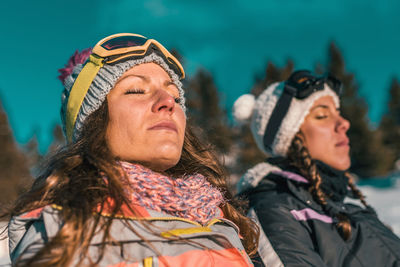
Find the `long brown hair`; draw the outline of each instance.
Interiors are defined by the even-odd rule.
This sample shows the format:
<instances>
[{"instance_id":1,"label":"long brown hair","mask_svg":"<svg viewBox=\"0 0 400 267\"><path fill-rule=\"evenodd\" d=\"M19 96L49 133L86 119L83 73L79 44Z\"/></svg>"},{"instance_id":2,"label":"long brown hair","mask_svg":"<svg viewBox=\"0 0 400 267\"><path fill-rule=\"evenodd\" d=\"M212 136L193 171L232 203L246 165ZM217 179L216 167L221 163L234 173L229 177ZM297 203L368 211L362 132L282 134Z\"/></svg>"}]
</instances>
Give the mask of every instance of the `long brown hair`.
<instances>
[{"instance_id":1,"label":"long brown hair","mask_svg":"<svg viewBox=\"0 0 400 267\"><path fill-rule=\"evenodd\" d=\"M296 167L301 171L302 175L306 177L310 181L310 186L309 190L315 200L316 200L324 209L327 203L327 198L326 194L322 191L321 187L322 179L320 175L315 162L312 158L308 150L304 144L304 137L302 133L298 132L295 136L288 151L288 158L291 164ZM334 215L339 219L336 226L340 234L344 240L348 240L350 238L352 229L350 222L347 216L343 213L338 213ZM367 204L365 198L362 194L356 187L352 178L347 172L346 175L349 179L348 185L351 189L354 195L358 197L361 201L366 208Z\"/></svg>"},{"instance_id":2,"label":"long brown hair","mask_svg":"<svg viewBox=\"0 0 400 267\"><path fill-rule=\"evenodd\" d=\"M108 124L108 106L106 100L99 109L88 116L85 122L81 136L76 142L66 146L49 158L43 167L43 172L35 181L31 189L26 193L21 195L8 215L13 216L54 203L62 207L60 214L63 220L63 225L54 238L53 238L31 258L26 261L21 261L16 265L43 266L65 266L71 264L78 256L78 261L88 260L91 265L96 265L101 259L106 242L112 239L109 234L113 216L120 212L122 204L129 206L129 202L123 193L123 188L121 182L121 173L116 164L117 159L112 156L107 146L105 136L105 130ZM198 173L204 175L210 183L219 188L224 195L227 202L221 206L224 216L238 225L243 239L243 244L249 255L256 254L258 241L258 227L249 219L244 216L233 207L234 203L226 185L226 174L210 147L204 146L193 133L189 125L187 126L181 158L177 165L167 171L167 173L176 177L180 175ZM87 259L88 248L97 228L104 232L103 239L103 244L99 251L97 259ZM106 198L111 198L114 202L110 217L100 216ZM96 214L94 212L100 203L100 209ZM102 177L108 177L106 183Z\"/></svg>"}]
</instances>

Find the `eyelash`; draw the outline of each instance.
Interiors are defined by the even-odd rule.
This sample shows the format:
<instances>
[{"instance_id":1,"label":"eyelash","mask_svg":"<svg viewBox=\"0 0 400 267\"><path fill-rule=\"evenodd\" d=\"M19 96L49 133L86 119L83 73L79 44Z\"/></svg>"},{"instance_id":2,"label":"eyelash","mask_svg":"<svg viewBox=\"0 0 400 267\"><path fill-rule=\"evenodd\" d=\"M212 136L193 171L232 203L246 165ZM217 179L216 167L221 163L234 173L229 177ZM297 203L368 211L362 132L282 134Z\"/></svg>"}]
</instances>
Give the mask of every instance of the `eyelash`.
<instances>
[{"instance_id":1,"label":"eyelash","mask_svg":"<svg viewBox=\"0 0 400 267\"><path fill-rule=\"evenodd\" d=\"M125 93L126 95L129 94L144 94L145 92L144 90L140 89L129 89L131 90L127 90ZM177 98L174 98L175 103L180 104L181 102L181 98L179 97L175 97Z\"/></svg>"},{"instance_id":2,"label":"eyelash","mask_svg":"<svg viewBox=\"0 0 400 267\"><path fill-rule=\"evenodd\" d=\"M129 90L128 90L124 93L127 94L144 94L145 91L141 89L131 89Z\"/></svg>"},{"instance_id":3,"label":"eyelash","mask_svg":"<svg viewBox=\"0 0 400 267\"><path fill-rule=\"evenodd\" d=\"M316 116L316 119L324 119L328 117L327 115L322 115L324 116Z\"/></svg>"}]
</instances>

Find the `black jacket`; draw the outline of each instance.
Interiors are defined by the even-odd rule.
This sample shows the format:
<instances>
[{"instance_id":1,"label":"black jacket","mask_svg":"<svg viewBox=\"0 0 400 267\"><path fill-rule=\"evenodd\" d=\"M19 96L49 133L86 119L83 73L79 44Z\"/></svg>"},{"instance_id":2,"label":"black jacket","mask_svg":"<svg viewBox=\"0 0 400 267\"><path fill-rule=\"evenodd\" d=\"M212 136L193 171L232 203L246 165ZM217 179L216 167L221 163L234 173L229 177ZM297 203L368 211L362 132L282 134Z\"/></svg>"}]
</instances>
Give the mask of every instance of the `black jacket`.
<instances>
[{"instance_id":1,"label":"black jacket","mask_svg":"<svg viewBox=\"0 0 400 267\"><path fill-rule=\"evenodd\" d=\"M353 195L347 187L347 181L340 175L334 172L328 172L334 184L324 185L328 195L332 196L324 209L314 200L308 190L309 185L307 180L292 170L290 172L269 163L264 162L257 165L246 173L238 184L238 191L243 196L248 197L250 207L249 216L257 220L262 228L260 239L259 255L262 261L254 264L264 266L350 266L354 267L361 266L400 266L400 239L380 221L372 208L365 208L355 204L344 203L344 197ZM352 235L348 241L344 241L335 226L337 219L335 215L339 211L345 214L350 220L352 228Z\"/></svg>"}]
</instances>

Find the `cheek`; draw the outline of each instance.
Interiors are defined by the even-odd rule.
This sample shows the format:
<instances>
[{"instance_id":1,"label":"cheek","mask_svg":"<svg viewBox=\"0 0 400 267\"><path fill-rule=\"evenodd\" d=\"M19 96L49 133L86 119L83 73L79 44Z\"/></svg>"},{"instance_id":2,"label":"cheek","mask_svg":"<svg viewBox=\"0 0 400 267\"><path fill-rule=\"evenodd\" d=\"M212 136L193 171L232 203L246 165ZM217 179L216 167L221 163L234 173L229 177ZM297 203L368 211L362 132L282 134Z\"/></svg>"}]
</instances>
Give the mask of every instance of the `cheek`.
<instances>
[{"instance_id":1,"label":"cheek","mask_svg":"<svg viewBox=\"0 0 400 267\"><path fill-rule=\"evenodd\" d=\"M183 111L180 108L180 111L177 111L176 114L177 114L176 121L177 126L180 130L180 133L179 133L181 141L183 142L186 126L186 117Z\"/></svg>"},{"instance_id":2,"label":"cheek","mask_svg":"<svg viewBox=\"0 0 400 267\"><path fill-rule=\"evenodd\" d=\"M311 155L311 157L315 158L319 156L321 154L325 154L325 153L329 148L331 144L330 144L333 140L332 131L328 127L324 127L312 125L302 127L301 130L303 132L305 139L306 146L309 151Z\"/></svg>"},{"instance_id":3,"label":"cheek","mask_svg":"<svg viewBox=\"0 0 400 267\"><path fill-rule=\"evenodd\" d=\"M143 111L134 105L128 105L124 103L118 103L118 105L110 105L109 110L109 121L107 129L107 134L110 140L116 143L122 143L126 142L139 133L140 133L139 128L141 124L141 117L145 115L142 114Z\"/></svg>"},{"instance_id":4,"label":"cheek","mask_svg":"<svg viewBox=\"0 0 400 267\"><path fill-rule=\"evenodd\" d=\"M346 170L350 167L350 163L349 151L344 148L337 148L335 143L336 141L334 132L332 128L326 127L319 125L307 125L301 128L302 133L304 134L305 140L305 144L310 154L313 159L319 160L330 166L339 170Z\"/></svg>"},{"instance_id":5,"label":"cheek","mask_svg":"<svg viewBox=\"0 0 400 267\"><path fill-rule=\"evenodd\" d=\"M109 107L109 114L110 120L114 120L116 124L117 123L121 125L128 125L141 120L141 118L146 115L145 114L146 106L140 103L123 101L121 101Z\"/></svg>"}]
</instances>

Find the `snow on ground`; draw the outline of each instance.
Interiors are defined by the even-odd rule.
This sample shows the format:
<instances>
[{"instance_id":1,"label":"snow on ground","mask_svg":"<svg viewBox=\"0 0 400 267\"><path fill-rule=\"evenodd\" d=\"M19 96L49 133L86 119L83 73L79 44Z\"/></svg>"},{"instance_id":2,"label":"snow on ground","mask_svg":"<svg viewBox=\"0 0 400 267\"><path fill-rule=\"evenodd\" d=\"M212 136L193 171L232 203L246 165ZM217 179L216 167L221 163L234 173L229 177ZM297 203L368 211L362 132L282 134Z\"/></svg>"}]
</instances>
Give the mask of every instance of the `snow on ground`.
<instances>
[{"instance_id":1,"label":"snow on ground","mask_svg":"<svg viewBox=\"0 0 400 267\"><path fill-rule=\"evenodd\" d=\"M372 186L373 182L369 182L366 186L364 182L360 184L359 189L366 195L366 199L369 204L374 207L377 212L379 217L386 225L390 226L395 233L400 237L400 199L399 201L400 193L400 176L396 178L391 177L390 187L386 183L386 182L381 179L375 182L382 185L382 181L386 185L378 187ZM8 262L8 239L2 239L0 234L0 266L2 266ZM0 231L2 230L5 224L0 221Z\"/></svg>"},{"instance_id":2,"label":"snow on ground","mask_svg":"<svg viewBox=\"0 0 400 267\"><path fill-rule=\"evenodd\" d=\"M392 228L392 229L400 238L400 178L397 178L394 182L394 186L386 188L388 187L379 188L368 185L363 186L359 186L359 188L363 193L366 197L367 203L371 205L376 211L381 221Z\"/></svg>"}]
</instances>

